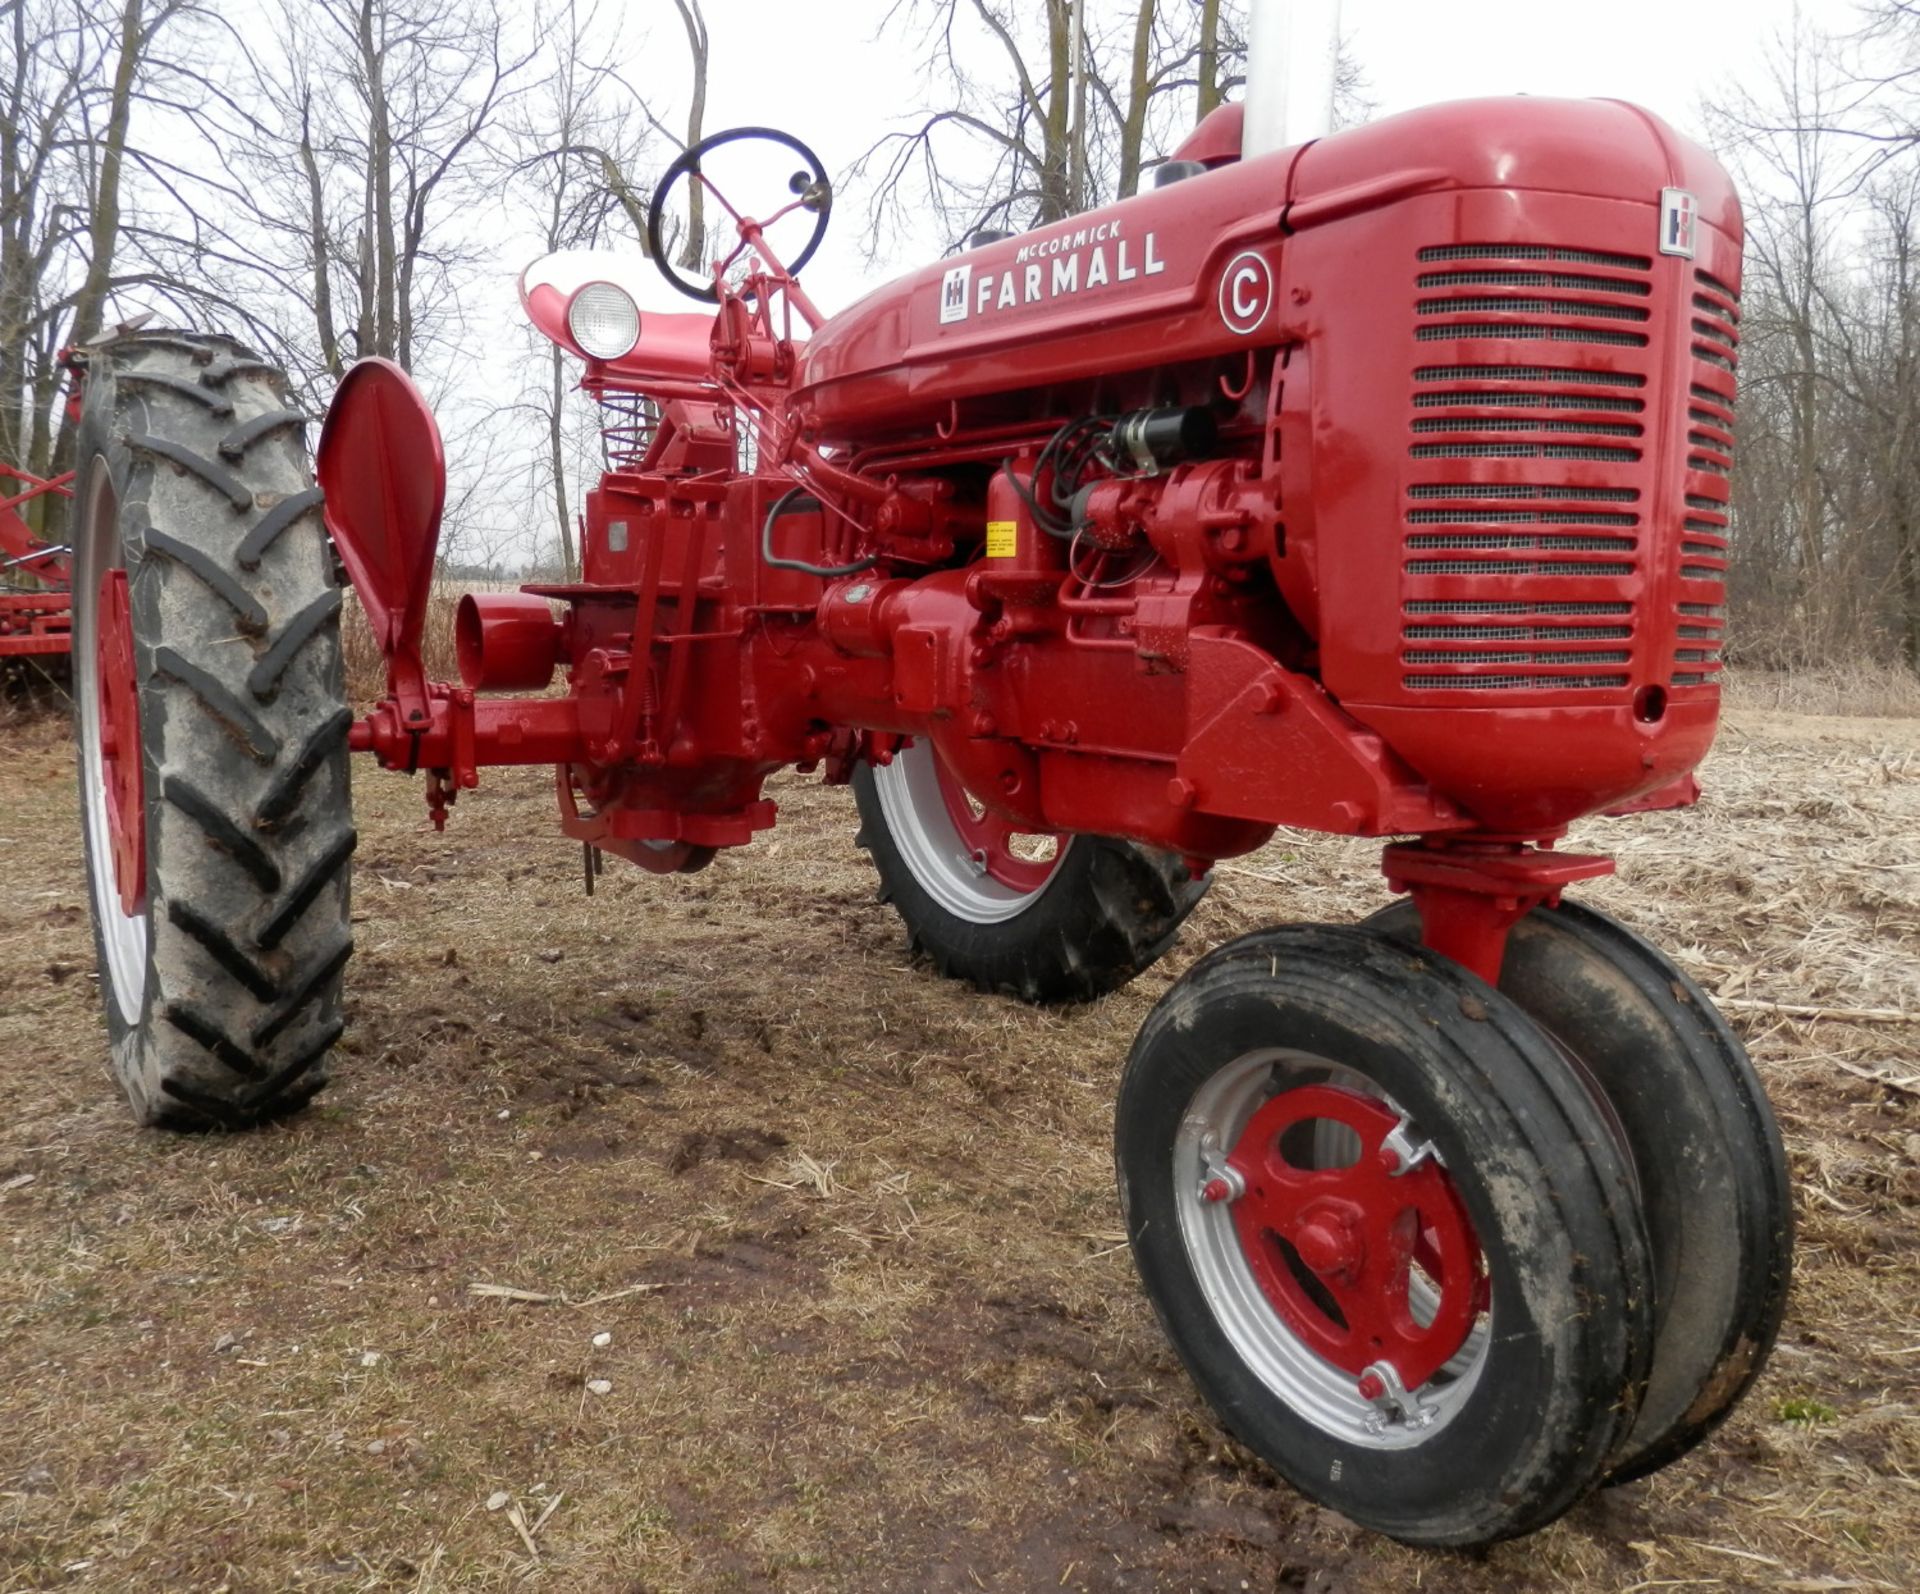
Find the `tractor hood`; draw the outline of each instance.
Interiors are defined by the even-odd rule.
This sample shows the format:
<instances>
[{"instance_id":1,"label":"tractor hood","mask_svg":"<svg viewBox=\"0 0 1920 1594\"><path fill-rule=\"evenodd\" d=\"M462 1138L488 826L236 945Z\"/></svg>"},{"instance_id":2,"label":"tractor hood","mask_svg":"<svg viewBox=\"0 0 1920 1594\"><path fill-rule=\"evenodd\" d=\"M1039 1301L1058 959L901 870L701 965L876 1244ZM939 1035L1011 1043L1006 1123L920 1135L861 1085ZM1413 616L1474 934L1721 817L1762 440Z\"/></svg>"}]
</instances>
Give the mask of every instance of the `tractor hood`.
<instances>
[{"instance_id":1,"label":"tractor hood","mask_svg":"<svg viewBox=\"0 0 1920 1594\"><path fill-rule=\"evenodd\" d=\"M951 257L886 285L829 321L813 338L799 365L797 402L823 441L847 443L906 433L947 417L951 405L973 398L1090 379L1180 361L1235 356L1253 347L1288 341L1296 307L1281 297L1285 237L1424 194L1563 193L1635 204L1655 217L1664 188L1689 188L1701 223L1739 235L1739 202L1720 169L1651 114L1623 102L1516 97L1456 102L1425 108L1299 146L1225 164L1147 193Z\"/></svg>"}]
</instances>

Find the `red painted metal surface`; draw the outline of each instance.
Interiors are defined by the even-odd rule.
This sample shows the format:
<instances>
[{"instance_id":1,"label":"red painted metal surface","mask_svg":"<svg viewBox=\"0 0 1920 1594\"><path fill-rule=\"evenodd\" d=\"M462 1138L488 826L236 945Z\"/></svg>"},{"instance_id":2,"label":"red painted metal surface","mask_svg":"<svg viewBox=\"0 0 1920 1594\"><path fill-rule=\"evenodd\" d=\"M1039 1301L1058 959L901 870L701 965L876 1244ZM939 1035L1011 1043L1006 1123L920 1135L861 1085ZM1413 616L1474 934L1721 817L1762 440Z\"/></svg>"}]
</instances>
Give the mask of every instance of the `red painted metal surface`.
<instances>
[{"instance_id":1,"label":"red painted metal surface","mask_svg":"<svg viewBox=\"0 0 1920 1594\"><path fill-rule=\"evenodd\" d=\"M1358 1376L1380 1361L1390 1364L1409 1391L1426 1382L1461 1348L1487 1298L1474 1231L1446 1170L1432 1159L1403 1170L1385 1138L1399 1125L1399 1116L1377 1099L1331 1085L1311 1085L1281 1092L1257 1110L1226 1159L1245 1187L1230 1210L1247 1265L1266 1300L1300 1340L1332 1364ZM1338 1125L1358 1141L1358 1155L1346 1166L1310 1166L1288 1158L1289 1134L1313 1136L1325 1125ZM1425 1321L1416 1314L1409 1290L1416 1264L1435 1296Z\"/></svg>"},{"instance_id":2,"label":"red painted metal surface","mask_svg":"<svg viewBox=\"0 0 1920 1594\"><path fill-rule=\"evenodd\" d=\"M390 689L399 697L408 724L424 722L426 697L420 642L445 496L445 455L431 409L402 369L386 359L368 358L350 368L329 409L316 458L317 479L325 495L325 521L389 667Z\"/></svg>"},{"instance_id":3,"label":"red painted metal surface","mask_svg":"<svg viewBox=\"0 0 1920 1594\"><path fill-rule=\"evenodd\" d=\"M1553 896L1577 862L1545 850L1577 816L1686 802L1717 718L1741 222L1734 191L1711 158L1641 111L1611 102L1513 99L1434 107L1242 163L1205 127L1190 149L1213 170L912 272L816 328L773 261L723 293L700 366L692 326L648 318L632 355L586 366L582 385L608 408L608 470L586 500L582 581L529 590L567 607L557 638L567 697L500 701L417 681L417 642L442 467L426 405L391 367L350 374L320 447L329 523L393 660L396 693L354 732L389 767L429 770L436 813L488 763L557 764L565 832L651 867L685 867L773 822L761 784L784 764L844 778L855 761L925 737L995 831L1124 836L1205 862L1259 847L1279 825L1417 839L1387 870L1417 897L1429 939L1492 980L1512 915ZM1693 195L1692 257L1663 251L1663 190ZM1148 422L1202 411L1198 444L1143 451ZM469 683L535 679L550 632L529 653ZM564 343L565 298L544 288L527 305ZM477 633L484 652L511 629L504 610Z\"/></svg>"},{"instance_id":4,"label":"red painted metal surface","mask_svg":"<svg viewBox=\"0 0 1920 1594\"><path fill-rule=\"evenodd\" d=\"M472 593L463 595L456 609L455 629L456 654L463 684L473 690L506 691L542 691L551 682L564 636L544 598L524 593Z\"/></svg>"},{"instance_id":5,"label":"red painted metal surface","mask_svg":"<svg viewBox=\"0 0 1920 1594\"><path fill-rule=\"evenodd\" d=\"M146 895L146 818L143 762L134 653L134 639L126 571L115 567L102 573L98 594L96 654L102 763L111 855L118 898L123 912L131 916L139 911Z\"/></svg>"},{"instance_id":6,"label":"red painted metal surface","mask_svg":"<svg viewBox=\"0 0 1920 1594\"><path fill-rule=\"evenodd\" d=\"M1614 861L1604 856L1559 853L1520 843L1481 840L1441 841L1422 844L1394 844L1384 850L1382 868L1393 891L1410 893L1421 916L1423 943L1498 986L1508 929L1537 906L1557 906L1565 886L1613 873Z\"/></svg>"},{"instance_id":7,"label":"red painted metal surface","mask_svg":"<svg viewBox=\"0 0 1920 1594\"><path fill-rule=\"evenodd\" d=\"M15 485L0 501L0 657L57 657L70 652L71 612L71 562L66 548L49 545L34 532L20 513L33 500L52 495L71 498L71 471L46 479L11 465L0 463L0 476Z\"/></svg>"}]
</instances>

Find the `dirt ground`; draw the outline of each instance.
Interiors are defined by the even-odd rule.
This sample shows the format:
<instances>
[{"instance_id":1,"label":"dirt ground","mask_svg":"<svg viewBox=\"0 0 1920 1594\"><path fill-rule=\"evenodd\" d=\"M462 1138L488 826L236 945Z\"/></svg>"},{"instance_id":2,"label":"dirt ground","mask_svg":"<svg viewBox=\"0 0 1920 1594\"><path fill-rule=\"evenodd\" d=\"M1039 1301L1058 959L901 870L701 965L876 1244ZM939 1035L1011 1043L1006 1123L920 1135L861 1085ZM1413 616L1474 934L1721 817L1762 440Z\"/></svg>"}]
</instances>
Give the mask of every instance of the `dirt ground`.
<instances>
[{"instance_id":1,"label":"dirt ground","mask_svg":"<svg viewBox=\"0 0 1920 1594\"><path fill-rule=\"evenodd\" d=\"M1745 713L1731 715L1696 812L1582 826L1572 839L1619 853L1621 876L1591 891L1729 1000L1781 1111L1799 1189L1800 1267L1785 1337L1762 1384L1715 1441L1653 1479L1594 1497L1545 1534L1477 1556L1409 1552L1306 1503L1220 1434L1163 1344L1122 1245L1108 1151L1114 1083L1135 1029L1168 982L1213 943L1273 920L1355 918L1386 900L1373 848L1293 835L1225 868L1164 965L1097 1006L1050 1013L952 988L906 960L899 923L875 902L845 793L786 780L774 837L678 881L618 869L586 900L542 775L492 777L433 835L410 782L361 766L350 1022L334 1085L299 1122L247 1137L170 1138L133 1129L103 1070L65 726L49 717L0 726L0 1589L295 1590L883 1591L1900 1589L1920 1587L1920 920L1920 722Z\"/></svg>"}]
</instances>

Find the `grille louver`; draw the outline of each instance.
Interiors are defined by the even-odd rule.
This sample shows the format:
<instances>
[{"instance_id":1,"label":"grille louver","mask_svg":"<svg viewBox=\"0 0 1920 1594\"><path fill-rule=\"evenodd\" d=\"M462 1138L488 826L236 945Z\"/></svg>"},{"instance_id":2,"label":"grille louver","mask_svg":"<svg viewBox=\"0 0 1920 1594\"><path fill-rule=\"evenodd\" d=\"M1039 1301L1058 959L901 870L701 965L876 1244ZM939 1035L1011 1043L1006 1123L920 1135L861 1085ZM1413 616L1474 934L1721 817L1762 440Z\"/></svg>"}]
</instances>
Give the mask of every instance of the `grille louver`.
<instances>
[{"instance_id":1,"label":"grille louver","mask_svg":"<svg viewBox=\"0 0 1920 1594\"><path fill-rule=\"evenodd\" d=\"M1693 368L1688 395L1683 536L1676 551L1679 596L1670 686L1677 690L1698 689L1717 692L1724 621L1724 588L1728 551L1730 472L1733 460L1734 380L1739 339L1739 295L1705 270L1694 271L1691 314Z\"/></svg>"},{"instance_id":2,"label":"grille louver","mask_svg":"<svg viewBox=\"0 0 1920 1594\"><path fill-rule=\"evenodd\" d=\"M1737 292L1703 269L1684 277L1651 257L1547 244L1459 244L1419 250L1412 308L1417 343L1446 344L1413 371L1407 484L1402 512L1402 686L1419 691L1615 690L1651 677L1682 693L1715 693L1721 661L1740 311ZM1651 331L1656 320L1682 339L1692 362L1686 392L1671 414L1647 412L1661 355ZM1678 528L1652 517L1678 484L1685 507ZM1669 459L1683 481L1656 481L1654 460ZM1563 346L1540 360L1525 344ZM1651 591L1672 609L1642 609Z\"/></svg>"},{"instance_id":3,"label":"grille louver","mask_svg":"<svg viewBox=\"0 0 1920 1594\"><path fill-rule=\"evenodd\" d=\"M1651 258L1547 245L1447 245L1419 251L1423 270L1416 275L1415 336L1419 342L1529 342L1605 348L1590 367L1570 347L1564 363L1518 363L1498 357L1419 366L1413 373L1411 471L1404 514L1402 685L1413 691L1616 690L1628 684L1639 629L1632 599L1641 556L1644 419L1648 375L1629 369L1650 338L1635 326L1653 318ZM1509 472L1526 480L1484 480Z\"/></svg>"}]
</instances>

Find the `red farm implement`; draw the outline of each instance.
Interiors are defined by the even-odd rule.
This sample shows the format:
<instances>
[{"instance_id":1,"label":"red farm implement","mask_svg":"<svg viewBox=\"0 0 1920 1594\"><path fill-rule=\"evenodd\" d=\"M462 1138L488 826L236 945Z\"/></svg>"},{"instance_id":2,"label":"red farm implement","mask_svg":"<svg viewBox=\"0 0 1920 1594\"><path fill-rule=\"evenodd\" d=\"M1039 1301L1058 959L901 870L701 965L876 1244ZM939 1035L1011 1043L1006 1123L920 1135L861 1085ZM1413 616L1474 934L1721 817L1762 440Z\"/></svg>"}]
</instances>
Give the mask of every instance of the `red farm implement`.
<instances>
[{"instance_id":1,"label":"red farm implement","mask_svg":"<svg viewBox=\"0 0 1920 1594\"><path fill-rule=\"evenodd\" d=\"M1779 1328L1789 1267L1789 1199L1778 1132L1743 1048L1700 989L1659 950L1565 894L1612 864L1557 845L1576 818L1686 805L1716 725L1742 238L1738 198L1711 157L1632 106L1522 98L1440 106L1302 144L1270 148L1236 106L1212 114L1142 195L1019 235L986 237L824 319L794 280L831 211L827 172L797 140L751 128L704 140L668 168L652 216L688 181L732 221L731 255L684 288L700 311L643 314L618 259L551 258L522 278L526 313L574 356L609 416L608 468L587 500L582 580L461 601L458 683L427 679L420 648L445 480L436 422L403 372L373 360L348 372L318 444L316 485L281 375L222 337L141 332L90 350L76 517L76 709L102 987L116 1070L142 1122L235 1127L293 1109L322 1084L349 950L349 751L423 781L436 822L490 765L551 766L565 834L657 874L693 871L775 823L762 783L786 765L849 784L885 891L939 972L1039 1002L1097 997L1149 966L1171 942L1219 859L1252 852L1283 826L1380 839L1385 882L1406 898L1353 925L1278 926L1215 948L1172 985L1142 1026L1118 1093L1119 1198L1141 1278L1177 1351L1224 1423L1295 1485L1357 1520L1417 1544L1476 1544L1540 1527L1598 1484L1647 1474L1699 1443L1751 1384ZM359 720L343 703L331 535L389 665L389 695ZM714 150L770 137L799 168L760 221L713 179ZM768 240L774 223L811 229L790 267Z\"/></svg>"},{"instance_id":2,"label":"red farm implement","mask_svg":"<svg viewBox=\"0 0 1920 1594\"><path fill-rule=\"evenodd\" d=\"M70 496L71 472L45 479L17 467L0 462L0 547L0 666L13 659L61 659L69 652L71 611L70 566L67 547L47 544L33 531L20 511L35 500L51 495Z\"/></svg>"}]
</instances>

